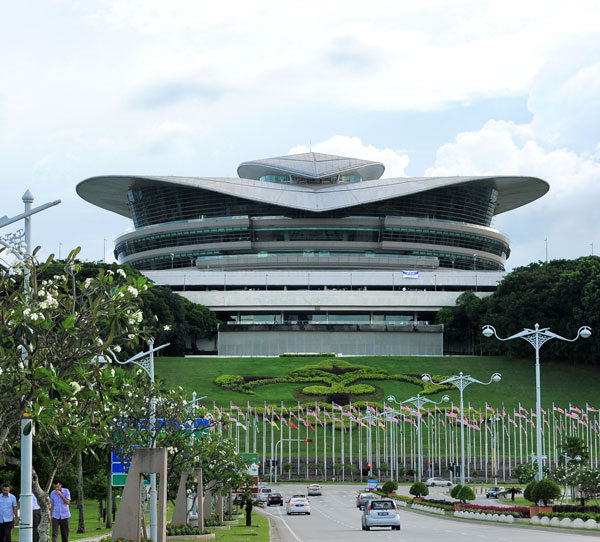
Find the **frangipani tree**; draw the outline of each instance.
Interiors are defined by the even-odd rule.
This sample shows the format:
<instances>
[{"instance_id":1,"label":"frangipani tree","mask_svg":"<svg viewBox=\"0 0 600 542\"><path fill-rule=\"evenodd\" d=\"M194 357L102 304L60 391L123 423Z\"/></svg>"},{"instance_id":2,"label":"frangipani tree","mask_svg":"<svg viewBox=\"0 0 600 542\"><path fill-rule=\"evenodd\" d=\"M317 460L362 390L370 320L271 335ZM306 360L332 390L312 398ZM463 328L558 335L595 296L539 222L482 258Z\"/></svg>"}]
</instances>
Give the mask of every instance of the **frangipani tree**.
<instances>
[{"instance_id":1,"label":"frangipani tree","mask_svg":"<svg viewBox=\"0 0 600 542\"><path fill-rule=\"evenodd\" d=\"M142 316L139 306L139 294L147 288L145 277L129 277L122 269L115 272L100 269L97 276L78 281L79 265L76 260L78 250L73 250L67 258L62 273L42 279L38 278L52 262L52 256L45 262L37 262L36 253L27 260L10 265L0 261L0 357L2 361L0 376L0 450L12 464L19 464L15 456L18 438L8 438L11 432L18 433L20 419L27 414L31 419L38 443L44 441L51 447L55 466L49 479L40 485L34 472L33 489L42 510L42 542L47 539L48 501L47 495L56 469L78 451L88 449L101 439L108 425L109 405L114 395L120 393L111 373L90 362L112 345L135 344L148 337L149 331L141 329Z\"/></svg>"}]
</instances>

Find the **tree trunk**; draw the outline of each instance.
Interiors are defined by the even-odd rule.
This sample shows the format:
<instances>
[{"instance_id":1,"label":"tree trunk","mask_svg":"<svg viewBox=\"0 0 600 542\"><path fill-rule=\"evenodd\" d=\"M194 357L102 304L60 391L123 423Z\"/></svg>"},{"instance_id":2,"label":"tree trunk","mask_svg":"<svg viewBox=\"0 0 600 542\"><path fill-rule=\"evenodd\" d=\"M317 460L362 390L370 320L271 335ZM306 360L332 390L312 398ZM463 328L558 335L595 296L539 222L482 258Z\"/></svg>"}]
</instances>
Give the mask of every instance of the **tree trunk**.
<instances>
[{"instance_id":1,"label":"tree trunk","mask_svg":"<svg viewBox=\"0 0 600 542\"><path fill-rule=\"evenodd\" d=\"M252 511L253 506L251 502L246 505L246 527L251 527L252 525L251 517Z\"/></svg>"},{"instance_id":2,"label":"tree trunk","mask_svg":"<svg viewBox=\"0 0 600 542\"><path fill-rule=\"evenodd\" d=\"M83 476L82 458L82 454L79 450L77 453L77 497L78 519L78 526L77 533L85 533L84 503Z\"/></svg>"},{"instance_id":3,"label":"tree trunk","mask_svg":"<svg viewBox=\"0 0 600 542\"><path fill-rule=\"evenodd\" d=\"M41 488L36 471L33 468L32 473L32 490L37 500L40 507L40 522L38 530L39 536L39 542L49 542L50 520L50 498L48 493Z\"/></svg>"}]
</instances>

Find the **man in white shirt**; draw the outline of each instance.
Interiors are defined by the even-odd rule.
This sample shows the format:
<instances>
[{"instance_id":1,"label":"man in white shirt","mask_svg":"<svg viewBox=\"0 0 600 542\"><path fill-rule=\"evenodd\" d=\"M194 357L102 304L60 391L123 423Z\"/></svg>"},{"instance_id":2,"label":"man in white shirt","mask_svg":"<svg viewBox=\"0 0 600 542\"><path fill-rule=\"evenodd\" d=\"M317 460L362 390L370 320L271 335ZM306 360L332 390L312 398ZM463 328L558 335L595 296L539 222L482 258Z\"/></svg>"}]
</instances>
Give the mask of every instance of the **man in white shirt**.
<instances>
[{"instance_id":1,"label":"man in white shirt","mask_svg":"<svg viewBox=\"0 0 600 542\"><path fill-rule=\"evenodd\" d=\"M0 495L0 542L11 542L11 532L14 524L14 520L17 515L17 501L15 496L10 493L10 485L6 482L2 487L2 492Z\"/></svg>"}]
</instances>

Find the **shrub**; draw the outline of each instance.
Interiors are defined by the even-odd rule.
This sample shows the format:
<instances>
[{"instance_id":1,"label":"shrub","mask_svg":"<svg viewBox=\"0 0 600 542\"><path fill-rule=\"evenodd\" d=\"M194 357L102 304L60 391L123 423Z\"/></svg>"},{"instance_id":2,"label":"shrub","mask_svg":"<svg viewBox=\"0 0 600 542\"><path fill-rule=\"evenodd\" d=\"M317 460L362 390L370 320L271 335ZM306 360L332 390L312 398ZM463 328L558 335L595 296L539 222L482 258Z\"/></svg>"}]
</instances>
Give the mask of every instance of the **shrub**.
<instances>
[{"instance_id":1,"label":"shrub","mask_svg":"<svg viewBox=\"0 0 600 542\"><path fill-rule=\"evenodd\" d=\"M398 484L394 481L393 480L389 480L384 483L382 487L382 491L387 495L387 494L395 492L398 488Z\"/></svg>"},{"instance_id":2,"label":"shrub","mask_svg":"<svg viewBox=\"0 0 600 542\"><path fill-rule=\"evenodd\" d=\"M458 494L462 488L463 487L461 484L457 484L451 489L450 494L450 496L455 499L458 499Z\"/></svg>"},{"instance_id":3,"label":"shrub","mask_svg":"<svg viewBox=\"0 0 600 542\"><path fill-rule=\"evenodd\" d=\"M532 495L532 492L534 488L537 483L534 479L528 483L523 493L524 498L529 501L532 502L536 502Z\"/></svg>"},{"instance_id":4,"label":"shrub","mask_svg":"<svg viewBox=\"0 0 600 542\"><path fill-rule=\"evenodd\" d=\"M240 375L219 375L215 380L215 384L224 389L233 390L237 390L244 382L244 378Z\"/></svg>"},{"instance_id":5,"label":"shrub","mask_svg":"<svg viewBox=\"0 0 600 542\"><path fill-rule=\"evenodd\" d=\"M547 506L548 502L560 497L562 492L560 486L552 480L548 478L545 478L538 482L537 482L531 492L534 502L541 501Z\"/></svg>"},{"instance_id":6,"label":"shrub","mask_svg":"<svg viewBox=\"0 0 600 542\"><path fill-rule=\"evenodd\" d=\"M425 483L421 482L415 482L410 488L409 493L415 497L420 497L425 496L429 494L429 491Z\"/></svg>"},{"instance_id":7,"label":"shrub","mask_svg":"<svg viewBox=\"0 0 600 542\"><path fill-rule=\"evenodd\" d=\"M473 489L468 486L463 486L459 492L458 493L457 497L460 501L464 503L467 501L475 500L476 497L474 492Z\"/></svg>"}]
</instances>

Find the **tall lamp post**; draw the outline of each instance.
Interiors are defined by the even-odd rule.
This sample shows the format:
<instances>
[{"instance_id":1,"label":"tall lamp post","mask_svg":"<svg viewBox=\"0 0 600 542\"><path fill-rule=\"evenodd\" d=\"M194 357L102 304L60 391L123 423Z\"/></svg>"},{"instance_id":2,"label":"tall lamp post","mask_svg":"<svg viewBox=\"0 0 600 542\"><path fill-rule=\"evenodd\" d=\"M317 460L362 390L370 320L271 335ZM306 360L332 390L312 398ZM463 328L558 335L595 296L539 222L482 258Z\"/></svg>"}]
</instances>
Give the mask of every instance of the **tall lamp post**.
<instances>
[{"instance_id":1,"label":"tall lamp post","mask_svg":"<svg viewBox=\"0 0 600 542\"><path fill-rule=\"evenodd\" d=\"M570 503L569 502L568 485L568 463L573 460L579 462L583 459L579 454L574 457L569 457L567 452L564 453L559 454L565 458L565 490L566 504Z\"/></svg>"},{"instance_id":2,"label":"tall lamp post","mask_svg":"<svg viewBox=\"0 0 600 542\"><path fill-rule=\"evenodd\" d=\"M124 365L132 363L142 368L149 375L152 385L155 381L154 374L154 353L170 345L170 342L154 348L154 339L149 339L148 343L149 349L147 352L140 352L127 360L122 362L117 359L112 351L110 351L113 360L120 365ZM156 473L150 473L150 537L152 541L157 541L157 500L156 477ZM155 398L151 396L150 405L150 424L152 435L151 448L156 447L156 407Z\"/></svg>"},{"instance_id":3,"label":"tall lamp post","mask_svg":"<svg viewBox=\"0 0 600 542\"><path fill-rule=\"evenodd\" d=\"M569 342L574 342L580 337L585 339L591 337L591 328L587 326L580 327L575 338L568 339L552 332L547 328L540 329L537 322L534 329L525 328L520 332L506 338L502 338L498 336L494 327L490 325L483 326L482 334L487 338L494 336L499 340L503 342L518 338L520 338L531 344L535 350L536 356L535 366L536 382L536 414L537 458L538 468L537 481L542 480L543 475L542 470L542 431L541 408L540 374L539 351L543 344L552 339L557 339Z\"/></svg>"},{"instance_id":4,"label":"tall lamp post","mask_svg":"<svg viewBox=\"0 0 600 542\"><path fill-rule=\"evenodd\" d=\"M419 483L422 479L422 448L421 425L420 421L421 419L421 413L420 411L423 405L427 404L438 405L449 400L449 396L444 395L439 402L437 402L421 396L418 393L417 395L399 403L391 394L388 398L388 402L393 402L400 405L408 403L413 404L417 409L417 423L418 445L418 465L417 474Z\"/></svg>"},{"instance_id":5,"label":"tall lamp post","mask_svg":"<svg viewBox=\"0 0 600 542\"><path fill-rule=\"evenodd\" d=\"M21 542L31 542L33 538L33 505L32 482L32 446L33 432L30 427L31 421L29 413L25 413L21 423L21 498L19 522ZM9 249L19 261L24 262L31 257L32 246L31 237L31 216L48 208L60 204L62 200L56 200L32 209L34 197L28 189L22 197L24 205L24 212L11 218L5 217L0 218L0 228L24 219L24 229L14 233L6 235L4 239L0 237L0 244ZM28 361L25 348L22 352L24 368L28 368ZM29 273L25 270L25 293L27 296L27 285ZM24 253L21 253L21 244L24 244Z\"/></svg>"},{"instance_id":6,"label":"tall lamp post","mask_svg":"<svg viewBox=\"0 0 600 542\"><path fill-rule=\"evenodd\" d=\"M465 422L464 409L463 392L466 387L473 383L488 385L494 382L498 382L502 379L500 373L494 373L488 382L483 382L474 378L469 375L464 375L461 371L458 376L454 376L440 382L435 382L430 374L426 373L422 375L422 380L425 382L430 382L437 385L451 384L458 388L460 392L461 431L461 474L460 472L461 485L465 486L465 450L464 427Z\"/></svg>"}]
</instances>

